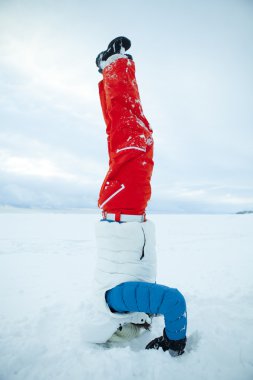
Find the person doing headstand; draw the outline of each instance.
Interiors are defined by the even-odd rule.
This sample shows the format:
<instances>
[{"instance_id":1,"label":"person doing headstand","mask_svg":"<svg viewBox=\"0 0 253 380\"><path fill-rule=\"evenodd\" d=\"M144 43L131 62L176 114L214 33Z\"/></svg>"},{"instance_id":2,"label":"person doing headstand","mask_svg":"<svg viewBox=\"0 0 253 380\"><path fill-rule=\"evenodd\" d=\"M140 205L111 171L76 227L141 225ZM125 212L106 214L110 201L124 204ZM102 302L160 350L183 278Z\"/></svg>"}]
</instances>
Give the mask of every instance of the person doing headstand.
<instances>
[{"instance_id":1,"label":"person doing headstand","mask_svg":"<svg viewBox=\"0 0 253 380\"><path fill-rule=\"evenodd\" d=\"M151 317L157 315L164 315L165 325L163 335L151 341L145 348L169 350L172 356L183 355L186 342L186 330L187 324L186 303L184 297L177 289L157 284L156 279L156 260L154 223L147 219L145 212L148 202L151 196L151 178L153 167L153 144L152 130L143 112L135 75L135 64L131 55L125 53L131 46L130 40L125 37L118 37L110 42L107 49L99 54L96 61L99 71L103 75L103 79L99 83L99 94L106 128L109 158L109 169L100 190L98 205L102 211L102 220L96 224L97 256L94 291L96 297L94 301L101 312L101 325L97 332L94 340L98 343L109 341L132 338L138 335L141 328L148 328L151 323Z\"/></svg>"}]
</instances>

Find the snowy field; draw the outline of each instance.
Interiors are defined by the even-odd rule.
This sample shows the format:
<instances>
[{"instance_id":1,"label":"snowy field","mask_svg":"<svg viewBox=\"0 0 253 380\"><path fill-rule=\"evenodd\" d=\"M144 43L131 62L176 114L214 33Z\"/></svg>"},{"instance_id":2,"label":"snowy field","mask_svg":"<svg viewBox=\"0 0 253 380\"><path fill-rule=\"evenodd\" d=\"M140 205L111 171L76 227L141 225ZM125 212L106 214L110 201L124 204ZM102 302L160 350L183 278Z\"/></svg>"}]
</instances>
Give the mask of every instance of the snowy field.
<instances>
[{"instance_id":1,"label":"snowy field","mask_svg":"<svg viewBox=\"0 0 253 380\"><path fill-rule=\"evenodd\" d=\"M99 217L94 214L13 213L0 213L0 380L68 380L135 379L240 380L253 379L253 215L152 215L151 219L155 222L157 231L158 275L157 282L178 288L186 297L188 308L188 341L187 352L182 357L171 358L169 354L161 351L145 351L144 347L153 338L161 334L163 326L163 317L155 318L153 329L128 344L108 347L86 344L81 333L85 330L86 312L90 302L89 298L95 255L94 223Z\"/></svg>"}]
</instances>

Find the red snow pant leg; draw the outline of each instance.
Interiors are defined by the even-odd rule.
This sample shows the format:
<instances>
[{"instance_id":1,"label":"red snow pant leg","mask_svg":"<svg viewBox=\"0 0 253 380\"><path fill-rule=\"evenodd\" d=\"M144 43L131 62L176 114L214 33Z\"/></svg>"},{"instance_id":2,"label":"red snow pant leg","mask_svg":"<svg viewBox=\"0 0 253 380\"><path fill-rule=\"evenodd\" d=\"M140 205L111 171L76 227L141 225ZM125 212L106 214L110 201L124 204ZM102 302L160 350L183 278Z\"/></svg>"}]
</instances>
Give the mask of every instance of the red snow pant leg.
<instances>
[{"instance_id":1,"label":"red snow pant leg","mask_svg":"<svg viewBox=\"0 0 253 380\"><path fill-rule=\"evenodd\" d=\"M138 88L135 76L135 65L133 61L125 58L121 58L108 65L103 71L103 79L99 84L99 92L102 109L107 128L106 129L108 142L109 164L109 169L103 183L100 191L98 204L100 208L109 213L122 214L133 214L140 215L144 213L151 194L151 187L150 183L153 167L153 145L152 130L142 110Z\"/></svg>"}]
</instances>

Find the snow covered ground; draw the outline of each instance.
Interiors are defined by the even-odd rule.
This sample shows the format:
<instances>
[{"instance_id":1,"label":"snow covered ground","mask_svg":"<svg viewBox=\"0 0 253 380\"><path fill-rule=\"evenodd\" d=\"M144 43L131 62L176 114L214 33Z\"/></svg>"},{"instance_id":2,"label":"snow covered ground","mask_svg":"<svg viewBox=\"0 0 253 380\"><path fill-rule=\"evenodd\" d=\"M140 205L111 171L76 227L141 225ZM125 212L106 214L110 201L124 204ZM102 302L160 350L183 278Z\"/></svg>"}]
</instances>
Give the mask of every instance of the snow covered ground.
<instances>
[{"instance_id":1,"label":"snow covered ground","mask_svg":"<svg viewBox=\"0 0 253 380\"><path fill-rule=\"evenodd\" d=\"M90 288L95 260L94 222L99 218L96 214L12 213L0 213L0 380L92 379L97 380L161 379L214 380L244 380L253 378L253 215L152 215L151 219L155 222L157 231L158 275L157 282L179 288L186 297L188 308L188 343L186 355L172 359L169 354L161 351L144 351L145 344L162 332L163 318L156 318L152 330L124 346L104 347L85 343L81 333L85 328L85 316L89 303Z\"/></svg>"}]
</instances>

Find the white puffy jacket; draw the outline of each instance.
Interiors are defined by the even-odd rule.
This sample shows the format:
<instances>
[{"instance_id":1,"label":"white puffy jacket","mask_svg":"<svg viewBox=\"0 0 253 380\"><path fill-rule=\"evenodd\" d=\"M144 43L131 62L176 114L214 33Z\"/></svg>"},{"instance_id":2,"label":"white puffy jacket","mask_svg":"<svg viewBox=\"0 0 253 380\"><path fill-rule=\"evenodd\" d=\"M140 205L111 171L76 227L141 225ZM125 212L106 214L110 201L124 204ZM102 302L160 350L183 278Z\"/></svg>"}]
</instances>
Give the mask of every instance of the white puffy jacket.
<instances>
[{"instance_id":1,"label":"white puffy jacket","mask_svg":"<svg viewBox=\"0 0 253 380\"><path fill-rule=\"evenodd\" d=\"M113 222L101 221L96 224L97 256L97 260L94 281L93 307L90 311L84 335L85 340L96 343L102 343L107 341L119 327L132 323L140 324L146 322L150 323L150 319L147 314L138 312L132 313L112 313L109 308L105 300L105 295L106 291L123 282L130 281L136 281L155 282L156 276L155 228L152 221L119 223Z\"/></svg>"}]
</instances>

